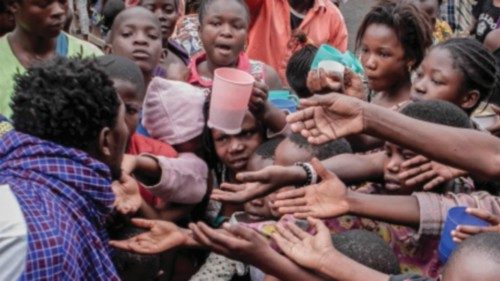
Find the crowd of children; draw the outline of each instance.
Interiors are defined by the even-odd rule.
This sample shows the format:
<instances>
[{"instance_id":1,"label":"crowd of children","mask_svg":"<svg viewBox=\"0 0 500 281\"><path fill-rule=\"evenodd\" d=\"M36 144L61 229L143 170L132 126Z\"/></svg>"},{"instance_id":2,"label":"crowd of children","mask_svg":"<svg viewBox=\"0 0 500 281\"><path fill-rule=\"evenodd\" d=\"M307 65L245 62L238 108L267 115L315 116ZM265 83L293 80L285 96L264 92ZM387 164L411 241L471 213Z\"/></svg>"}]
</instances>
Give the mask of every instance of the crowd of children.
<instances>
[{"instance_id":1,"label":"crowd of children","mask_svg":"<svg viewBox=\"0 0 500 281\"><path fill-rule=\"evenodd\" d=\"M322 0L75 0L0 0L0 280L354 280L498 280L500 259L499 138L500 127L500 0L479 0L453 6L450 1L426 0L370 0L371 8L362 20L357 34L349 34L338 1ZM244 115L236 133L210 124L219 68L249 73L254 79ZM468 215L483 221L488 226L458 225L448 232L444 230L450 208L464 206ZM471 16L470 26L456 23L457 16L440 14L443 8L449 14L452 7ZM448 236L457 246L450 256L442 257L441 243ZM284 92L294 107L280 108L275 96ZM342 66L340 72L324 66L333 61ZM356 39L354 50L348 51L348 36Z\"/></svg>"}]
</instances>

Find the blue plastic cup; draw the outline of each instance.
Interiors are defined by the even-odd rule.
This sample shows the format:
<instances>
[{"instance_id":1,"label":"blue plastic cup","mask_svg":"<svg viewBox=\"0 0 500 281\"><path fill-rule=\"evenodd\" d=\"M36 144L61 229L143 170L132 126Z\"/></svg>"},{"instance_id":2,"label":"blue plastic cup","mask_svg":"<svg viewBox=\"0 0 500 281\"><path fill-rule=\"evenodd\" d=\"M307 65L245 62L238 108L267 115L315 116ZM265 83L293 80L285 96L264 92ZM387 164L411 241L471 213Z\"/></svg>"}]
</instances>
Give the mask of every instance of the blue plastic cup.
<instances>
[{"instance_id":1,"label":"blue plastic cup","mask_svg":"<svg viewBox=\"0 0 500 281\"><path fill-rule=\"evenodd\" d=\"M285 99L293 100L297 105L299 100L298 97L292 94L291 94L289 90L270 90L268 96L268 100Z\"/></svg>"},{"instance_id":2,"label":"blue plastic cup","mask_svg":"<svg viewBox=\"0 0 500 281\"><path fill-rule=\"evenodd\" d=\"M455 230L458 225L485 226L489 226L489 223L481 219L466 213L466 207L454 207L449 209L447 217L442 231L438 249L439 259L443 265L447 260L453 251L456 247L456 243L452 240L451 231Z\"/></svg>"},{"instance_id":3,"label":"blue plastic cup","mask_svg":"<svg viewBox=\"0 0 500 281\"><path fill-rule=\"evenodd\" d=\"M275 107L286 112L287 113L292 113L296 111L297 105L294 100L288 99L273 99L275 100L270 100L270 103Z\"/></svg>"}]
</instances>

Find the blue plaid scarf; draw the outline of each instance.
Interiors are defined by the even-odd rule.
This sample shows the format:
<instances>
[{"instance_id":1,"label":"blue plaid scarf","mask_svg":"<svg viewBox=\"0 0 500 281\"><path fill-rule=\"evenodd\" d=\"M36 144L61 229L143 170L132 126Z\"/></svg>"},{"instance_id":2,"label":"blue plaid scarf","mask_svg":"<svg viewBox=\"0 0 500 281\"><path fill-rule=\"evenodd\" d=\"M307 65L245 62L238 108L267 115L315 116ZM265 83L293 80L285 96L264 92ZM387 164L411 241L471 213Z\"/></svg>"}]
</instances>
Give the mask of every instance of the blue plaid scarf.
<instances>
[{"instance_id":1,"label":"blue plaid scarf","mask_svg":"<svg viewBox=\"0 0 500 281\"><path fill-rule=\"evenodd\" d=\"M111 212L114 196L110 187L111 181L107 166L89 157L86 153L65 147L11 130L3 135L0 142L0 184L8 184L15 195L25 218L28 229L28 249L25 272L20 280L119 280L109 256L108 239L104 227L105 218Z\"/></svg>"}]
</instances>

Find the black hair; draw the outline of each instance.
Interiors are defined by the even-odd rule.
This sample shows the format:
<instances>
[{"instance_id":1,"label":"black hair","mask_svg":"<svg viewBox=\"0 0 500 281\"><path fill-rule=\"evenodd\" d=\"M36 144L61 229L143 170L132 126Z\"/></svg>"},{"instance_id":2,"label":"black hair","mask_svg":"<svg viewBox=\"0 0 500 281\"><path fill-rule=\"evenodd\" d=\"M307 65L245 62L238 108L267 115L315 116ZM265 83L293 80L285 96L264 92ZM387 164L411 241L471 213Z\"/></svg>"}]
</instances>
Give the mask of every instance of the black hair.
<instances>
[{"instance_id":1,"label":"black hair","mask_svg":"<svg viewBox=\"0 0 500 281\"><path fill-rule=\"evenodd\" d=\"M338 251L350 258L370 268L386 274L400 274L400 269L398 259L391 248L386 244L384 240L374 233L366 230L351 230L341 233L331 235L332 244Z\"/></svg>"},{"instance_id":2,"label":"black hair","mask_svg":"<svg viewBox=\"0 0 500 281\"><path fill-rule=\"evenodd\" d=\"M111 30L113 23L117 15L126 8L123 0L108 0L104 6L102 12L103 19L102 20L102 27L105 33L106 33L110 30Z\"/></svg>"},{"instance_id":3,"label":"black hair","mask_svg":"<svg viewBox=\"0 0 500 281\"><path fill-rule=\"evenodd\" d=\"M478 255L497 264L500 264L500 234L493 232L487 232L474 235L461 242L458 246L453 252L448 261L444 271L444 274L454 266L461 266L455 263L460 259L463 259L474 255Z\"/></svg>"},{"instance_id":4,"label":"black hair","mask_svg":"<svg viewBox=\"0 0 500 281\"><path fill-rule=\"evenodd\" d=\"M219 0L201 0L199 4L198 11L198 18L201 25L202 23L209 6L214 2ZM246 16L247 18L249 24L250 22L250 14L249 9L245 1L243 0L231 0L234 2L240 4L245 10Z\"/></svg>"},{"instance_id":5,"label":"black hair","mask_svg":"<svg viewBox=\"0 0 500 281\"><path fill-rule=\"evenodd\" d=\"M485 101L498 89L499 71L496 66L495 57L480 43L477 40L468 38L452 38L437 45L433 48L445 49L450 53L453 60L453 66L461 72L463 76L463 81L461 87L460 86L462 92L467 92L473 90L478 90L480 97L477 103L470 111L471 112L478 107L481 101Z\"/></svg>"},{"instance_id":6,"label":"black hair","mask_svg":"<svg viewBox=\"0 0 500 281\"><path fill-rule=\"evenodd\" d=\"M135 273L135 275L140 275L141 280L148 280L150 281L155 280L161 268L160 265L160 259L159 255L146 255L136 254L129 251L118 249L114 249L111 256L112 261L119 275L122 280L132 280L133 276L129 276L131 271ZM147 231L146 230L127 225L118 229L118 230L110 233L110 238L116 240L124 240L143 233Z\"/></svg>"},{"instance_id":7,"label":"black hair","mask_svg":"<svg viewBox=\"0 0 500 281\"><path fill-rule=\"evenodd\" d=\"M178 13L179 11L179 0L173 0L174 4L174 8ZM143 5L143 1L145 0L140 0L139 3L139 5Z\"/></svg>"},{"instance_id":8,"label":"black hair","mask_svg":"<svg viewBox=\"0 0 500 281\"><path fill-rule=\"evenodd\" d=\"M145 92L145 85L143 76L141 71L139 67L131 60L125 57L120 56L116 55L105 55L97 58L96 60L98 64L104 72L111 80L118 79L131 82L136 88L138 94L141 96L141 101L144 96Z\"/></svg>"},{"instance_id":9,"label":"black hair","mask_svg":"<svg viewBox=\"0 0 500 281\"><path fill-rule=\"evenodd\" d=\"M472 128L472 124L470 119L466 113L459 107L450 102L439 100L427 100L423 101L418 101L409 103L400 110L401 113L409 117L428 122L438 124L460 128Z\"/></svg>"},{"instance_id":10,"label":"black hair","mask_svg":"<svg viewBox=\"0 0 500 281\"><path fill-rule=\"evenodd\" d=\"M200 4L201 0L186 0L185 5L185 13L186 15L196 13L199 11Z\"/></svg>"},{"instance_id":11,"label":"black hair","mask_svg":"<svg viewBox=\"0 0 500 281\"><path fill-rule=\"evenodd\" d=\"M13 112L12 121L16 130L28 134L66 146L85 150L96 144L97 137L104 127L114 128L116 124L120 101L116 93L111 80L99 67L94 59L64 58L59 57L29 68L24 74L19 74L15 76L14 92L10 106Z\"/></svg>"},{"instance_id":12,"label":"black hair","mask_svg":"<svg viewBox=\"0 0 500 281\"><path fill-rule=\"evenodd\" d=\"M253 153L265 159L273 159L275 151L278 146L283 140L284 138L280 137L276 137L268 140L259 145Z\"/></svg>"},{"instance_id":13,"label":"black hair","mask_svg":"<svg viewBox=\"0 0 500 281\"><path fill-rule=\"evenodd\" d=\"M356 49L359 49L364 35L369 26L373 24L380 24L385 25L394 30L395 33L404 50L405 58L414 62L411 66L412 70L416 69L420 64L424 57L427 49L432 43L432 33L433 29L426 14L420 12L418 8L412 4L403 1L391 0L380 0L368 13L364 18L358 30L356 38Z\"/></svg>"},{"instance_id":14,"label":"black hair","mask_svg":"<svg viewBox=\"0 0 500 281\"><path fill-rule=\"evenodd\" d=\"M325 143L318 145L311 145L301 134L293 133L288 136L289 140L300 148L308 150L312 156L322 160L332 157L336 155L353 152L349 142L343 138L329 141Z\"/></svg>"},{"instance_id":15,"label":"black hair","mask_svg":"<svg viewBox=\"0 0 500 281\"><path fill-rule=\"evenodd\" d=\"M311 65L318 50L318 48L311 44L306 44L304 47L294 53L290 58L287 65L286 70L286 77L289 85L295 92L299 97L304 98L312 96L312 94L307 87L307 77L309 70L310 72Z\"/></svg>"}]
</instances>

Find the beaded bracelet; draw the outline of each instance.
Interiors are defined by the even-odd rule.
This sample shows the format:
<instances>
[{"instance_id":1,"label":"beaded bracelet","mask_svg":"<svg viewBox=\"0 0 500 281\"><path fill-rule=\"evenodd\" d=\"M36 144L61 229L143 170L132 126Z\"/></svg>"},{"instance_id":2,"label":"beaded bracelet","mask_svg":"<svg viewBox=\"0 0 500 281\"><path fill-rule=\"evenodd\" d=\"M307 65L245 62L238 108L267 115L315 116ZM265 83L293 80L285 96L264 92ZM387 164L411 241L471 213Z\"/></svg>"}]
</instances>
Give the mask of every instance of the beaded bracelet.
<instances>
[{"instance_id":1,"label":"beaded bracelet","mask_svg":"<svg viewBox=\"0 0 500 281\"><path fill-rule=\"evenodd\" d=\"M303 185L307 185L316 184L318 180L318 176L314 168L311 164L302 162L298 162L294 164L299 167L303 168L306 173L307 178L306 179L306 183Z\"/></svg>"}]
</instances>

